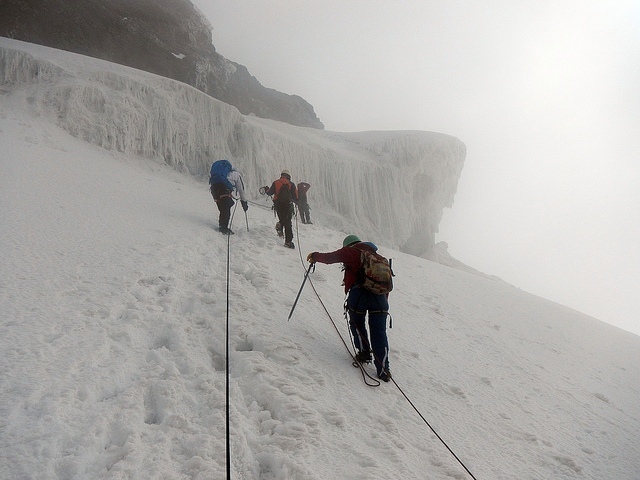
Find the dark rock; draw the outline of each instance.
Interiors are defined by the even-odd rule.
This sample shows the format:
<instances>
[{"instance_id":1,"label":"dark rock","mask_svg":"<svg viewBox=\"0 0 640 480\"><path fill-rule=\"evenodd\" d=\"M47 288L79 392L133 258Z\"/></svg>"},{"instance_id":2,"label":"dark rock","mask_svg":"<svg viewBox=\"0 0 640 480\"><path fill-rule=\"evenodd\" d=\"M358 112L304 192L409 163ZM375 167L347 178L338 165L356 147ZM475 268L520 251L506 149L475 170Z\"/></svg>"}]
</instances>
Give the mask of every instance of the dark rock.
<instances>
[{"instance_id":1,"label":"dark rock","mask_svg":"<svg viewBox=\"0 0 640 480\"><path fill-rule=\"evenodd\" d=\"M323 129L323 125L317 117L312 106L299 96L286 94L265 87L243 66L228 60L217 53L212 43L210 24L189 0L2 0L0 7L0 35L15 39L77 53L136 68L184 82L224 102L234 106L242 113L282 121L293 125Z\"/></svg>"}]
</instances>

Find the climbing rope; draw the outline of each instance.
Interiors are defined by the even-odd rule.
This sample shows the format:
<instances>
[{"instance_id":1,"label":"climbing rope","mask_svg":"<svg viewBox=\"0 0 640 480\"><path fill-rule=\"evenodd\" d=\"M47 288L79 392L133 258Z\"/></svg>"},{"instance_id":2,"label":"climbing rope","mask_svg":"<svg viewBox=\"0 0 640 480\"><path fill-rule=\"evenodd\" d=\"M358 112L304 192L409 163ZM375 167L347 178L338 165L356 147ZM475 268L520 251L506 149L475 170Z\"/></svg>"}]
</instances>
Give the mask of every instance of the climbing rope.
<instances>
[{"instance_id":1,"label":"climbing rope","mask_svg":"<svg viewBox=\"0 0 640 480\"><path fill-rule=\"evenodd\" d=\"M247 203L253 205L270 210L272 210L272 207L267 205L249 200L247 200Z\"/></svg>"},{"instance_id":2,"label":"climbing rope","mask_svg":"<svg viewBox=\"0 0 640 480\"><path fill-rule=\"evenodd\" d=\"M229 333L229 327L230 283L230 243L231 235L227 233L227 249L226 272L226 331L225 335L226 341L225 359L226 363L225 397L226 411L226 464L227 480L231 480L231 459L230 436L230 376ZM231 229L237 206L237 202L235 202L232 214L227 228Z\"/></svg>"},{"instance_id":3,"label":"climbing rope","mask_svg":"<svg viewBox=\"0 0 640 480\"><path fill-rule=\"evenodd\" d=\"M308 280L317 298L335 329L343 344L353 359L353 365L360 368L363 378L364 383L368 386L375 387L380 386L380 382L369 374L361 363L357 361L354 355L348 346L332 317L316 289L310 276ZM394 377L390 376L390 380L413 409L432 432L473 480L477 480L473 474L428 421L396 381ZM304 270L306 270L300 246L299 231L297 220L297 216L295 216L296 222L296 238L298 245L299 257ZM375 384L367 382L367 377L377 383ZM354 342L350 332L351 342L355 352ZM345 310L345 319L347 318Z\"/></svg>"},{"instance_id":4,"label":"climbing rope","mask_svg":"<svg viewBox=\"0 0 640 480\"><path fill-rule=\"evenodd\" d=\"M226 359L226 450L227 480L231 480L230 416L230 372L229 349L229 310L230 288L230 241L231 235L227 235L227 254L226 277L226 351L225 355ZM340 339L352 358L354 366L358 366L360 368L364 383L368 386L373 387L381 386L381 382L370 375L361 363L356 360L355 356L352 352L315 287L311 278L307 278L315 294L337 333ZM407 395L398 384L393 376L390 379L402 395L431 431L469 475L474 480L478 480L431 425ZM301 265L306 272L300 244L299 227L297 219L297 210L294 209L294 213L293 217L295 221L296 238ZM237 206L236 202L229 223L229 229L231 227ZM353 339L350 334L352 346L355 350L353 343ZM370 379L374 383L369 382Z\"/></svg>"},{"instance_id":5,"label":"climbing rope","mask_svg":"<svg viewBox=\"0 0 640 480\"><path fill-rule=\"evenodd\" d=\"M381 382L370 374L361 363L356 360L355 355L355 347L351 350L348 345L323 301L315 287L312 280L309 275L308 280L317 298L331 322L339 337L352 359L354 367L359 367L365 385L372 387L377 387L381 385ZM300 246L299 227L296 215L294 215L295 221L296 240L298 244L298 250L301 263L304 269L304 260L302 256L302 250ZM353 340L350 341L353 345Z\"/></svg>"}]
</instances>

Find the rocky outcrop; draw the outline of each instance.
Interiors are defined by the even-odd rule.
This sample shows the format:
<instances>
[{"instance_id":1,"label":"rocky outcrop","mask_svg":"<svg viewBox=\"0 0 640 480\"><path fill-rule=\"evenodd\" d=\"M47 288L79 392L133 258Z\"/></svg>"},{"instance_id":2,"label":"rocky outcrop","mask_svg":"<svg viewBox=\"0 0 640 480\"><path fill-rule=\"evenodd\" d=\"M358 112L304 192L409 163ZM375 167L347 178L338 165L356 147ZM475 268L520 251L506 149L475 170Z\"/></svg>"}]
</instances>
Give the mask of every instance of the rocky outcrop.
<instances>
[{"instance_id":1,"label":"rocky outcrop","mask_svg":"<svg viewBox=\"0 0 640 480\"><path fill-rule=\"evenodd\" d=\"M265 87L243 66L228 60L216 52L211 39L211 25L189 0L3 0L0 9L0 36L6 37L77 53L140 69L189 84L211 96L236 107L241 113L285 122L293 125L322 129L323 125L317 117L312 106L299 96L286 94Z\"/></svg>"}]
</instances>

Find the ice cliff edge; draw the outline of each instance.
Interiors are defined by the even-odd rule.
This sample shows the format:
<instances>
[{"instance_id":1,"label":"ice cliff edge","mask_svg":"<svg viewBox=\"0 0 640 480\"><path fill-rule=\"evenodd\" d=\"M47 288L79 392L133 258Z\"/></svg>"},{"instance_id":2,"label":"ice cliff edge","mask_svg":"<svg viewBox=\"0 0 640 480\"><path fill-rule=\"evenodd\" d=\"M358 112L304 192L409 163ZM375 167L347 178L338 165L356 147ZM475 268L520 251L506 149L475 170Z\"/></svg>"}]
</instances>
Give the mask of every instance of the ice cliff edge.
<instances>
[{"instance_id":1,"label":"ice cliff edge","mask_svg":"<svg viewBox=\"0 0 640 480\"><path fill-rule=\"evenodd\" d=\"M299 127L240 114L236 108L215 99L186 84L141 71L92 58L0 37L0 97L16 96L27 103L34 114L52 121L75 137L109 150L156 159L182 172L205 179L212 160L227 157L244 172L250 198L259 200L258 188L271 182L284 167L290 170L295 181L307 181L313 185L310 197L314 218L327 221L346 232L359 234L374 241L415 255L424 256L434 245L435 236L444 208L452 205L466 153L466 146L455 137L431 132L409 131L342 133Z\"/></svg>"}]
</instances>

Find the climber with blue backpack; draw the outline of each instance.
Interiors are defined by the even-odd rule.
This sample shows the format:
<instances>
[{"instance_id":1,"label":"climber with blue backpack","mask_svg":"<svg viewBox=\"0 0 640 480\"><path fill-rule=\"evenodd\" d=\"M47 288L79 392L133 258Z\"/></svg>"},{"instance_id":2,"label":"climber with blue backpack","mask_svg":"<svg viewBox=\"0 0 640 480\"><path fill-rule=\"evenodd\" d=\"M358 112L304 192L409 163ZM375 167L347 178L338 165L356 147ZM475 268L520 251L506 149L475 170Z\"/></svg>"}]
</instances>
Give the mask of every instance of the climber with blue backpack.
<instances>
[{"instance_id":1,"label":"climber with blue backpack","mask_svg":"<svg viewBox=\"0 0 640 480\"><path fill-rule=\"evenodd\" d=\"M233 192L235 189L240 198L242 207L245 212L248 210L248 203L245 195L243 179L240 171L234 168L228 160L224 159L215 162L211 165L209 184L211 194L219 210L219 231L224 234L231 235L235 233L229 228L231 213L231 209L235 203Z\"/></svg>"},{"instance_id":2,"label":"climber with blue backpack","mask_svg":"<svg viewBox=\"0 0 640 480\"><path fill-rule=\"evenodd\" d=\"M308 254L307 261L313 264L317 262L328 264L343 262L344 277L343 282L347 298L345 307L349 315L349 325L356 350L355 360L361 363L370 363L372 354L378 377L385 382L389 382L391 378L389 367L389 349L386 328L389 307L388 296L393 287L391 264L388 260L377 253L378 247L370 242L362 242L357 235L347 235L343 241L343 248L329 253L312 252ZM369 341L365 319L367 312L370 337Z\"/></svg>"}]
</instances>

